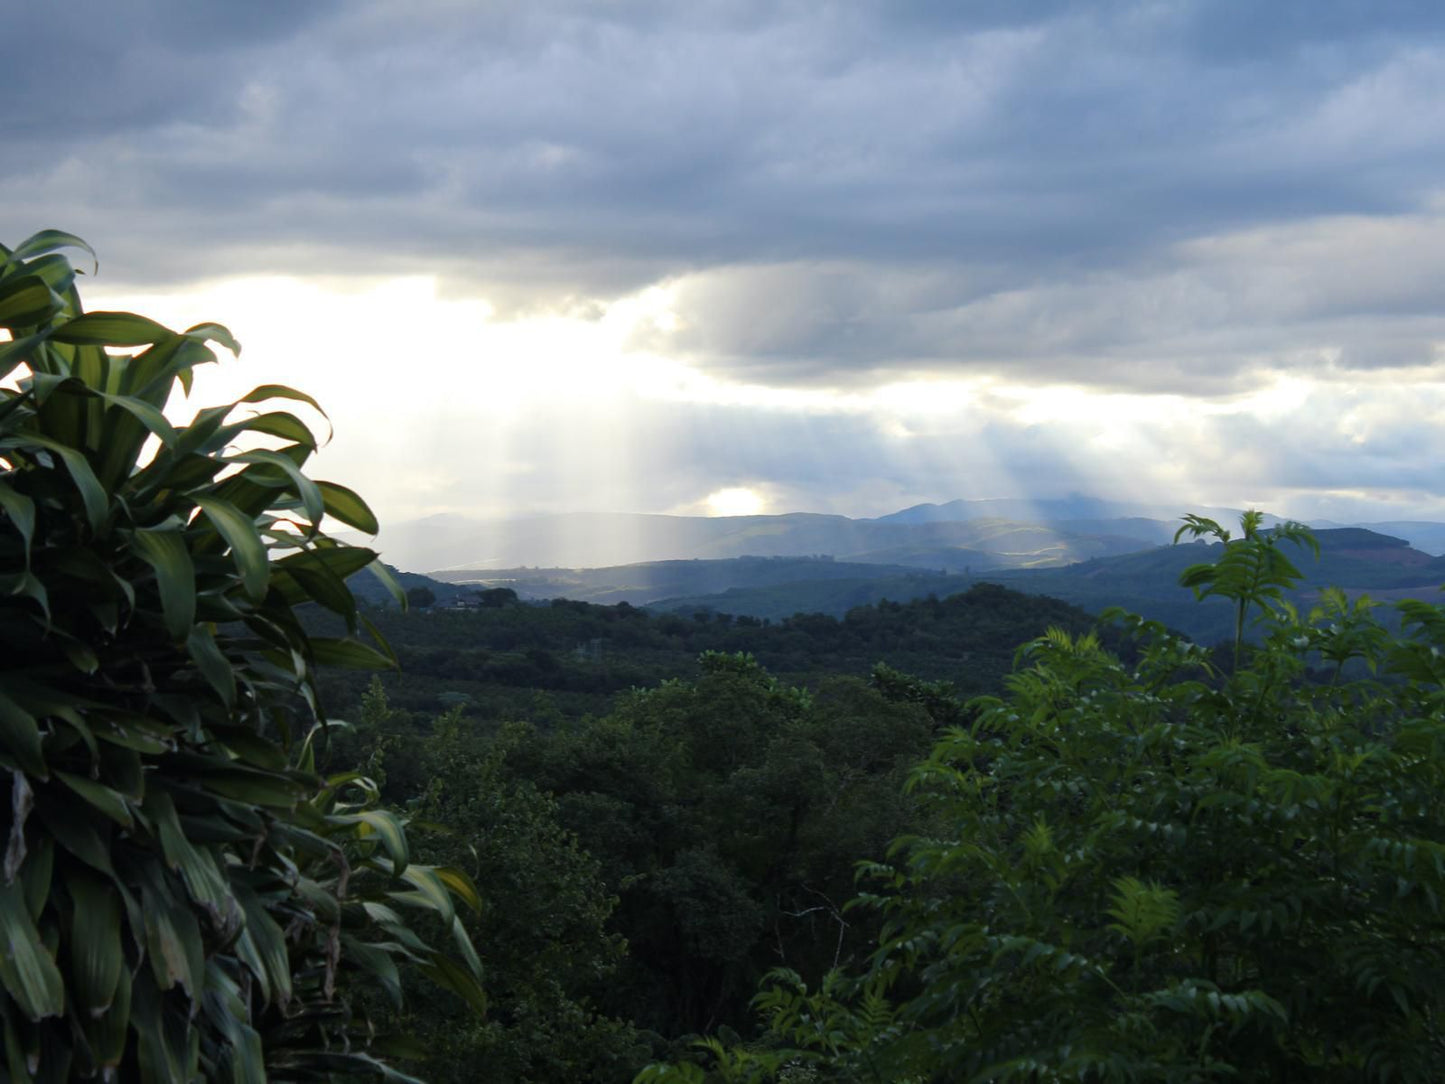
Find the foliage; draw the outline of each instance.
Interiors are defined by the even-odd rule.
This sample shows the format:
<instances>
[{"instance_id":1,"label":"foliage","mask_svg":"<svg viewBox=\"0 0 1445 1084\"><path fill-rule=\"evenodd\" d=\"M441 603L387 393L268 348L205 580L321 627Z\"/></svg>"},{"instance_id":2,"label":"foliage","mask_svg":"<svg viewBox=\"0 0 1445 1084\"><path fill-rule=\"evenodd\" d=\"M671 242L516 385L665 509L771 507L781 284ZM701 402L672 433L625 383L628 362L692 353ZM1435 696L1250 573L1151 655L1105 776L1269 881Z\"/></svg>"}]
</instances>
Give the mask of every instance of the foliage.
<instances>
[{"instance_id":1,"label":"foliage","mask_svg":"<svg viewBox=\"0 0 1445 1084\"><path fill-rule=\"evenodd\" d=\"M194 366L214 360L208 341L239 350L226 328L207 323L178 334L133 313L83 312L64 247L88 248L74 237L49 230L0 253L0 324L12 338L0 348L0 434L0 801L7 810L0 884L2 1079L321 1079L332 1073L383 1070L360 991L399 995L398 963L407 963L479 1003L478 962L456 916L453 897L478 903L464 873L410 863L403 822L374 804L374 787L357 773L322 780L313 769L324 717L315 692L318 665L384 665L389 657L355 638L308 635L296 607L316 603L358 630L363 623L344 579L375 561L374 552L333 542L318 530L324 515L373 533L376 521L356 493L302 473L317 441L295 413L272 409L235 419L238 409L282 400L316 405L301 392L271 384L177 426L162 413L176 386L189 392ZM401 916L424 912L455 933L462 964L424 944Z\"/></svg>"},{"instance_id":2,"label":"foliage","mask_svg":"<svg viewBox=\"0 0 1445 1084\"><path fill-rule=\"evenodd\" d=\"M1054 625L1081 632L1094 622L1087 613L1056 600L1027 595L981 583L960 595L854 608L842 619L800 614L776 624L712 614L702 621L652 613L624 604L604 606L562 599L546 604L508 604L506 588L500 597L486 592L477 607L367 611L402 663L400 673L386 675L387 694L394 710L414 714L420 731L449 705L448 694L459 694L468 718L479 721L529 719L545 727L552 712L574 720L607 714L632 688L653 687L670 678L696 679L701 674L698 658L706 652L752 654L765 669L787 683L811 686L843 673L868 678L878 662L929 682L949 682L963 695L997 691L1009 670L1014 646ZM328 675L324 686L334 704L358 704L370 676L339 673Z\"/></svg>"},{"instance_id":3,"label":"foliage","mask_svg":"<svg viewBox=\"0 0 1445 1084\"><path fill-rule=\"evenodd\" d=\"M980 699L972 726L951 730L913 774L910 786L948 825L897 840L890 862L866 864L859 907L877 910L887 923L868 968L810 989L779 975L758 1001L774 1030L761 1048L702 1051L702 1065L650 1067L638 1080L1210 1080L1429 1081L1445 1057L1445 805L1445 608L1422 602L1403 603L1404 638L1385 636L1368 608L1334 593L1303 619L1274 593L1287 576L1268 534L1245 532L1210 576L1196 570L1191 580L1227 591L1244 616L1260 615L1264 641L1229 674L1215 673L1202 650L1152 623L1117 612L1110 617L1140 641L1137 663L1125 664L1089 636L1054 631L1026 645L1005 697ZM1345 662L1356 661L1381 675L1345 681Z\"/></svg>"},{"instance_id":4,"label":"foliage","mask_svg":"<svg viewBox=\"0 0 1445 1084\"><path fill-rule=\"evenodd\" d=\"M1251 607L1260 607L1262 620L1272 608L1284 605L1284 590L1299 582L1303 575L1278 546L1282 540L1309 548L1318 560L1320 548L1312 533L1302 524L1288 520L1268 530L1262 530L1263 515L1254 509L1244 513L1241 519L1242 537L1233 539L1230 531L1211 519L1190 514L1175 535L1175 542L1187 534L1193 538L1211 537L1223 544L1223 552L1213 561L1189 566L1180 576L1180 584L1193 589L1196 599L1219 597L1232 601L1235 613L1233 648L1236 667L1244 638L1246 614Z\"/></svg>"},{"instance_id":5,"label":"foliage","mask_svg":"<svg viewBox=\"0 0 1445 1084\"><path fill-rule=\"evenodd\" d=\"M606 927L617 901L602 882L597 861L580 848L576 836L560 826L556 801L529 782L509 777L505 763L509 750L527 737L528 727L516 723L482 743L455 710L436 720L419 756L426 790L414 805L417 819L447 826L416 838L416 855L464 870L485 890L484 908L466 919L467 930L483 951L489 1011L484 1021L422 985L409 992L404 1026L428 1052L422 1073L431 1084L453 1081L562 1084L627 1079L649 1054L632 1026L598 1008L627 949L624 940ZM377 678L361 726L375 736L386 735L390 710ZM389 749L371 760L382 767L393 757Z\"/></svg>"},{"instance_id":6,"label":"foliage","mask_svg":"<svg viewBox=\"0 0 1445 1084\"><path fill-rule=\"evenodd\" d=\"M451 1032L458 1074L465 1051L487 1050L488 1073L547 1080L541 1066L599 1028L613 1029L590 1044L599 1055L626 1040L620 1024L631 1024L656 1046L716 1025L750 1029L749 998L762 974L782 962L815 980L838 961L856 958L873 940L869 920L842 915L856 855L875 853L913 822L913 803L900 792L907 766L926 750L936 727L900 675L896 699L849 678L824 679L811 692L774 679L751 657L713 652L696 663L702 676L629 692L608 714L569 721L534 705L529 723L486 724L455 710L432 720L391 706L378 678L367 696L349 756L420 817L446 822L452 832L418 843L418 853L471 870L485 888L487 907L469 927L484 951L490 1008L488 1023ZM571 1079L586 1062L553 1065L551 1079ZM527 1044L525 1035L555 1036Z\"/></svg>"},{"instance_id":7,"label":"foliage","mask_svg":"<svg viewBox=\"0 0 1445 1084\"><path fill-rule=\"evenodd\" d=\"M437 600L437 596L431 588L424 586L417 586L406 590L406 599L409 606L421 609L427 608L435 604Z\"/></svg>"},{"instance_id":8,"label":"foliage","mask_svg":"<svg viewBox=\"0 0 1445 1084\"><path fill-rule=\"evenodd\" d=\"M916 706L890 703L857 681L836 679L811 692L776 681L749 656L712 654L702 659L703 675L695 681L674 681L629 696L607 718L556 733L513 757L516 771L557 794L562 818L600 862L607 884L621 898L615 922L630 946L614 997L640 1025L670 1038L722 1025L748 1027L747 998L766 969L782 962L814 977L867 946L870 930L843 917L854 856L873 852L912 822L911 805L898 791L906 765L926 748L932 728Z\"/></svg>"}]
</instances>

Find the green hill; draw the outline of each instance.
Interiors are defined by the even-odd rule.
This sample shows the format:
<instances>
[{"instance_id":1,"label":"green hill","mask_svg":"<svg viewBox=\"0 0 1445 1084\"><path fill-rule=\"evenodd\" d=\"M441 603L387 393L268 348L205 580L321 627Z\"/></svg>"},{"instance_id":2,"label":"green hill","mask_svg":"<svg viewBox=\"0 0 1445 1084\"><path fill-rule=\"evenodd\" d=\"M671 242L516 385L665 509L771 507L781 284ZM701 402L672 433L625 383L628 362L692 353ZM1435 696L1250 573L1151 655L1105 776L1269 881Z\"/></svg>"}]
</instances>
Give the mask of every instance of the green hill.
<instances>
[{"instance_id":1,"label":"green hill","mask_svg":"<svg viewBox=\"0 0 1445 1084\"><path fill-rule=\"evenodd\" d=\"M800 582L769 588L741 588L713 594L669 599L656 603L656 609L679 612L708 609L776 619L794 612L810 610L840 616L853 606L876 603L884 599L904 600L964 590L983 579L1026 593L1059 598L1091 612L1117 605L1180 629L1201 642L1213 643L1231 636L1231 608L1222 600L1195 601L1191 592L1178 586L1179 576L1187 566L1212 560L1216 547L1201 542L1161 547L1053 568L992 570L985 575L933 577L898 575L830 583ZM1317 562L1306 552L1292 555L1305 577L1294 601L1307 607L1320 588L1334 586L1384 599L1433 596L1445 579L1445 559L1416 551L1404 540L1357 527L1316 531L1322 554Z\"/></svg>"}]
</instances>

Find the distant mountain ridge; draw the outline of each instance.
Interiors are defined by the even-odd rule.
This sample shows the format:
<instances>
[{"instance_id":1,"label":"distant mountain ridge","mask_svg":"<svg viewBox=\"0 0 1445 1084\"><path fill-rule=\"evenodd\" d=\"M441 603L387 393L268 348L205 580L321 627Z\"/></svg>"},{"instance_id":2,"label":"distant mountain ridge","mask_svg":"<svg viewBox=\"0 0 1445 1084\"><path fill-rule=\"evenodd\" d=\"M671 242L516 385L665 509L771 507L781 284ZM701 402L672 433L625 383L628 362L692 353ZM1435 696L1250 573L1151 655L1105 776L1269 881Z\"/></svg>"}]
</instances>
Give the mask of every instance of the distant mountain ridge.
<instances>
[{"instance_id":1,"label":"distant mountain ridge","mask_svg":"<svg viewBox=\"0 0 1445 1084\"><path fill-rule=\"evenodd\" d=\"M907 523L808 513L737 517L693 517L629 514L578 513L495 521L440 517L385 527L376 543L388 563L411 570L493 570L524 567L599 568L668 560L822 556L866 563L894 563L942 569L1062 564L1157 544L1167 533L1162 525L1151 529L1139 521L1089 521L1071 525L1011 521L994 517Z\"/></svg>"},{"instance_id":2,"label":"distant mountain ridge","mask_svg":"<svg viewBox=\"0 0 1445 1084\"><path fill-rule=\"evenodd\" d=\"M932 594L942 597L962 591L983 579L1026 593L1052 596L1094 613L1115 605L1173 626L1208 644L1228 637L1232 628L1231 604L1219 598L1196 602L1191 592L1178 585L1179 574L1188 566L1212 560L1219 546L1196 542L1152 548L1053 568L1003 569L972 576L949 575L927 580L915 574L877 578L796 583L785 589L734 588L714 595L673 598L655 603L653 608L689 612L708 609L777 620L801 609L840 616L851 607L886 600L903 601ZM1435 599L1445 578L1445 557L1432 556L1410 547L1407 540L1360 528L1335 528L1315 531L1322 555L1316 562L1308 551L1288 552L1305 578L1293 597L1298 605L1309 607L1323 587L1341 587L1351 594L1366 592L1381 602L1410 597Z\"/></svg>"},{"instance_id":3,"label":"distant mountain ridge","mask_svg":"<svg viewBox=\"0 0 1445 1084\"><path fill-rule=\"evenodd\" d=\"M680 517L544 517L512 522L511 544L533 546L536 553L568 552L569 537L605 525L626 528L599 551L595 539L580 539L590 552L634 553L644 547L690 543L704 554L683 560L635 561L590 568L530 561L510 568L456 568L432 573L432 579L406 574L404 585L431 585L442 606L463 600L484 587L508 587L524 599L566 598L605 604L622 603L687 613L712 611L775 619L813 611L839 616L858 605L958 593L979 582L995 582L1029 594L1050 595L1092 611L1118 605L1173 625L1208 643L1229 633L1229 606L1217 598L1199 605L1177 582L1183 568L1211 558L1203 542L1172 545L1176 523L1141 516L1061 519L1048 523L1028 523L978 515L1007 509L998 502L952 502L903 510L915 523L802 514L711 519ZM1294 558L1306 577L1295 601L1305 607L1325 585L1389 601L1404 597L1434 598L1445 579L1445 558L1411 545L1411 538L1358 526L1316 528L1323 555L1317 563L1303 550ZM1142 509L1087 500L1047 503L1043 511L1072 515ZM829 544L858 547L857 554L825 555ZM1415 534L1444 524L1404 523ZM449 524L475 540L467 520ZM734 549L774 551L731 556ZM1229 525L1232 516L1221 509L1216 518Z\"/></svg>"},{"instance_id":4,"label":"distant mountain ridge","mask_svg":"<svg viewBox=\"0 0 1445 1084\"><path fill-rule=\"evenodd\" d=\"M388 525L376 541L386 561L403 569L465 571L479 577L522 568L599 569L673 560L720 560L745 557L825 557L854 563L895 565L953 573L1009 568L1048 568L1145 549L1171 542L1182 510L1137 502L1119 502L1077 495L1058 499L961 500L916 506L871 519L816 513L722 517L701 517L622 513L578 513L486 520L447 515ZM1323 529L1359 527L1402 538L1426 554L1445 553L1445 523L1396 521L1383 524L1318 524ZM1199 509L1226 524L1238 520L1233 509Z\"/></svg>"}]
</instances>

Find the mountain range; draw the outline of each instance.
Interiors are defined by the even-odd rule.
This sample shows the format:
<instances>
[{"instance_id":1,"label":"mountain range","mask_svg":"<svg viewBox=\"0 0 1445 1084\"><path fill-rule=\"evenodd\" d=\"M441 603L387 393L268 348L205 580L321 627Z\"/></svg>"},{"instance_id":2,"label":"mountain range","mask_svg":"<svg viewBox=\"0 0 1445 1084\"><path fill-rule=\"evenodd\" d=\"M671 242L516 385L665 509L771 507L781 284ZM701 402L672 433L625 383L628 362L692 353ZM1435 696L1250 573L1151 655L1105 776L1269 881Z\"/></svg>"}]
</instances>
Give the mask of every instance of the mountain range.
<instances>
[{"instance_id":1,"label":"mountain range","mask_svg":"<svg viewBox=\"0 0 1445 1084\"><path fill-rule=\"evenodd\" d=\"M856 605L956 593L983 579L1033 594L1048 594L1095 611L1115 604L1166 622L1203 640L1226 636L1231 618L1222 602L1198 604L1176 583L1183 567L1211 559L1204 543L1171 545L1176 521L1157 507L1077 497L1050 501L966 501L920 505L874 519L798 513L777 516L703 517L576 514L490 522L444 516L402 525L382 540L384 556L396 563L394 544L413 554L411 567L467 552L491 554L490 561L462 562L406 581L431 584L443 605L484 587L508 586L524 599L568 598L601 603L624 603L687 613L717 611L777 620L801 611L841 615ZM1315 525L1323 554L1317 563L1304 552L1296 560L1306 577L1296 598L1306 605L1321 586L1338 586L1380 598L1431 597L1445 580L1445 523L1401 522L1368 527ZM1229 510L1207 509L1225 525L1238 518Z\"/></svg>"},{"instance_id":2,"label":"mountain range","mask_svg":"<svg viewBox=\"0 0 1445 1084\"><path fill-rule=\"evenodd\" d=\"M668 560L817 556L862 563L893 564L947 571L1056 566L1167 543L1178 521L1179 510L1076 496L1060 500L992 500L920 505L871 519L812 513L718 517L614 513L576 513L497 519L441 515L386 526L376 542L388 563L413 571L443 570L488 572L519 567L589 569ZM1437 531L1429 537L1445 550L1445 525L1431 524ZM1204 509L1202 513L1226 520L1238 517L1232 511Z\"/></svg>"},{"instance_id":3,"label":"mountain range","mask_svg":"<svg viewBox=\"0 0 1445 1084\"><path fill-rule=\"evenodd\" d=\"M898 565L944 572L971 572L1005 568L1047 568L1169 544L1183 510L1156 505L1075 496L1042 500L977 500L918 505L872 519L813 513L717 517L614 513L573 513L499 519L441 515L386 526L375 542L390 565L416 572L436 570L494 577L515 569L597 569L661 561L755 557L825 557L854 563ZM1426 554L1445 554L1445 523L1412 521L1348 524L1321 521L1315 528L1362 527L1403 539ZM1237 520L1237 510L1192 509L1226 524Z\"/></svg>"}]
</instances>

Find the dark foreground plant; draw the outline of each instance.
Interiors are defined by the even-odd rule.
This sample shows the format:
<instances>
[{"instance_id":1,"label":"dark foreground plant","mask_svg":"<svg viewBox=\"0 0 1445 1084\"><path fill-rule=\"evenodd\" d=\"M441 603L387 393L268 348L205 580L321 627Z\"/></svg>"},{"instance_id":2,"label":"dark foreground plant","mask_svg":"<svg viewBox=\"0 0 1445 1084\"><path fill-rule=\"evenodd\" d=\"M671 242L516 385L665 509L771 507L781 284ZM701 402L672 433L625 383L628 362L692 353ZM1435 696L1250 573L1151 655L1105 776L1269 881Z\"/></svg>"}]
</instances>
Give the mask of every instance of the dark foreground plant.
<instances>
[{"instance_id":1,"label":"dark foreground plant","mask_svg":"<svg viewBox=\"0 0 1445 1084\"><path fill-rule=\"evenodd\" d=\"M1112 614L1139 642L1138 663L1127 666L1089 637L1054 632L1024 647L1005 697L976 700L977 722L947 734L910 783L946 820L948 833L899 839L890 862L865 865L862 906L880 909L888 925L866 972L832 976L818 991L781 972L758 1000L773 1034L758 1050L709 1048L701 1064L648 1068L638 1081L765 1080L1434 1081L1445 1058L1445 611L1425 602L1402 603L1405 636L1392 641L1363 605L1329 591L1305 620L1274 594L1281 575L1271 536L1247 527L1212 578L1191 569L1193 584L1229 582L1242 617L1260 609L1265 639L1230 675L1216 674L1202 650L1135 616Z\"/></svg>"},{"instance_id":2,"label":"dark foreground plant","mask_svg":"<svg viewBox=\"0 0 1445 1084\"><path fill-rule=\"evenodd\" d=\"M288 387L266 386L177 426L161 412L177 387L189 392L194 366L215 359L208 342L239 350L226 328L207 323L177 334L137 314L82 311L65 248L89 248L76 238L49 230L0 253L0 406L0 870L0 1080L141 1079L316 1080L338 1073L385 1070L386 1043L373 1034L362 1009L369 996L400 996L399 966L414 966L480 1006L479 964L454 911L454 898L478 906L474 887L459 871L410 865L404 825L374 803L374 787L357 774L321 779L313 755L325 719L314 690L318 665L387 665L388 655L352 636L364 625L345 579L376 561L373 551L332 541L319 530L324 516L374 534L375 518L355 492L302 473L316 439L295 413L249 405L313 401ZM460 962L424 943L408 926L408 911L432 914L455 936ZM315 603L345 620L345 638L308 636L295 609Z\"/></svg>"}]
</instances>

